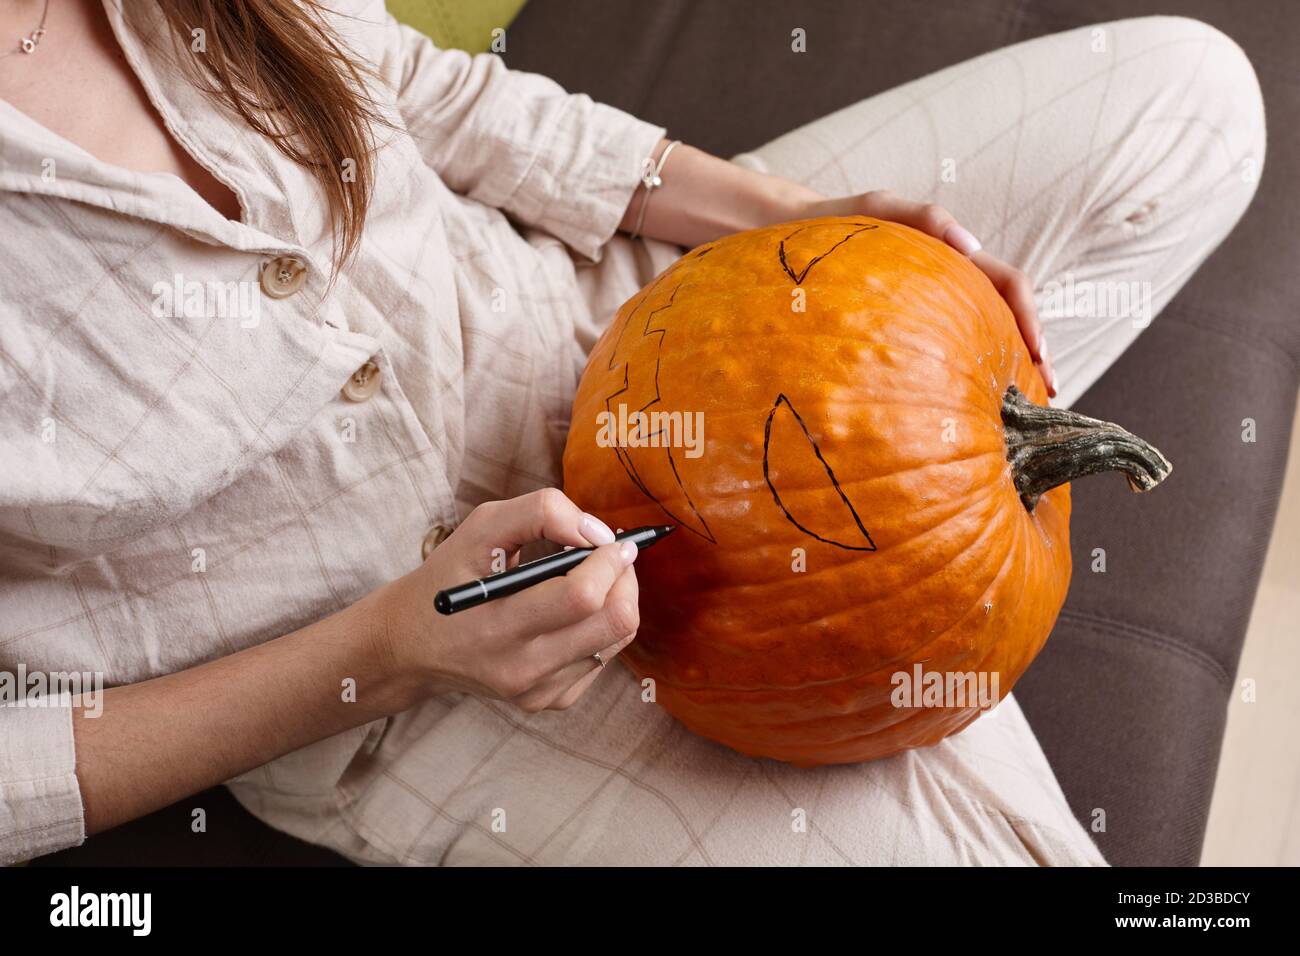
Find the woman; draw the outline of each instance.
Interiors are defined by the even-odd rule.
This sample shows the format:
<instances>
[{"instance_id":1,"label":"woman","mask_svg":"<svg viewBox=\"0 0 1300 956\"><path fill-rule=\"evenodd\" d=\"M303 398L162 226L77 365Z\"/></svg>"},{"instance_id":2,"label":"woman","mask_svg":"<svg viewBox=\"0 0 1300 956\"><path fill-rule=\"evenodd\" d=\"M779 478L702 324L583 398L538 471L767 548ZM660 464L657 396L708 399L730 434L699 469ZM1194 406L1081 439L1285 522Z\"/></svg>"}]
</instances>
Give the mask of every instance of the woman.
<instances>
[{"instance_id":1,"label":"woman","mask_svg":"<svg viewBox=\"0 0 1300 956\"><path fill-rule=\"evenodd\" d=\"M75 698L0 710L0 859L39 856L226 780L244 805L271 824L365 862L716 863L739 862L1102 862L1070 811L1014 699L942 745L875 763L807 772L741 757L684 733L610 660L636 635L638 591L633 563L604 524L552 490L582 357L619 304L687 247L732 231L821 214L866 214L914 225L969 255L1003 293L1057 403L1070 404L1142 330L1141 316L1056 311L1050 351L1034 303L1049 283L1138 283L1158 313L1249 203L1265 149L1262 104L1249 62L1229 39L1196 21L1148 18L1066 33L1005 49L862 102L729 163L682 145L665 158L665 131L484 57L439 50L368 2L160 0L156 3L20 0L0 6L0 37L29 41L0 61L0 188L5 254L0 264L0 589L0 668L100 672L110 688L94 711ZM537 540L599 549L571 575L450 619L434 614L430 595ZM662 186L647 194L642 169L663 159Z\"/></svg>"}]
</instances>

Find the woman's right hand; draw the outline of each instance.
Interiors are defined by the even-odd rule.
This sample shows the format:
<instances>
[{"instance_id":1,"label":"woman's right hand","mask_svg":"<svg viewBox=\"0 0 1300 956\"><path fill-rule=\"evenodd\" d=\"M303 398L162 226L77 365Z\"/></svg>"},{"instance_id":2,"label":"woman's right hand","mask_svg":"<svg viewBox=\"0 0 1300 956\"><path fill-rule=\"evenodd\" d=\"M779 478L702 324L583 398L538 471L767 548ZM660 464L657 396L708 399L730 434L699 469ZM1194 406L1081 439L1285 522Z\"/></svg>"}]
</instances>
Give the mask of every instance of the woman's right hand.
<instances>
[{"instance_id":1,"label":"woman's right hand","mask_svg":"<svg viewBox=\"0 0 1300 956\"><path fill-rule=\"evenodd\" d=\"M516 498L482 504L414 571L372 593L355 607L365 615L371 641L386 673L411 689L412 703L438 691L459 691L512 702L529 713L570 707L599 675L603 665L593 657L599 652L606 664L635 637L639 616L634 544L614 541L614 533L598 519L584 513L557 489L545 489ZM435 611L432 600L438 590L493 573L493 558L508 557L508 565L517 564L520 547L542 539L561 545L598 549L566 575L447 617Z\"/></svg>"}]
</instances>

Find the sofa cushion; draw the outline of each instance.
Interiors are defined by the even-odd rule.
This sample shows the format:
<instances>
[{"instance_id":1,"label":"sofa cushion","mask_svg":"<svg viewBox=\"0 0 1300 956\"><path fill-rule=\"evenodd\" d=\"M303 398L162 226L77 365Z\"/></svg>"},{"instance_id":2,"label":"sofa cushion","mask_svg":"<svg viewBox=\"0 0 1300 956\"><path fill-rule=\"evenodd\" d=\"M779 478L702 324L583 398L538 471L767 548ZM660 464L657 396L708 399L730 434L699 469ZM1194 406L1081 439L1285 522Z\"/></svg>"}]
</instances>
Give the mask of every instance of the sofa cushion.
<instances>
[{"instance_id":1,"label":"sofa cushion","mask_svg":"<svg viewBox=\"0 0 1300 956\"><path fill-rule=\"evenodd\" d=\"M387 0L386 7L396 19L426 34L441 48L454 48L476 53L488 51L493 38L492 30L508 27L526 0L475 0L471 4L459 0Z\"/></svg>"}]
</instances>

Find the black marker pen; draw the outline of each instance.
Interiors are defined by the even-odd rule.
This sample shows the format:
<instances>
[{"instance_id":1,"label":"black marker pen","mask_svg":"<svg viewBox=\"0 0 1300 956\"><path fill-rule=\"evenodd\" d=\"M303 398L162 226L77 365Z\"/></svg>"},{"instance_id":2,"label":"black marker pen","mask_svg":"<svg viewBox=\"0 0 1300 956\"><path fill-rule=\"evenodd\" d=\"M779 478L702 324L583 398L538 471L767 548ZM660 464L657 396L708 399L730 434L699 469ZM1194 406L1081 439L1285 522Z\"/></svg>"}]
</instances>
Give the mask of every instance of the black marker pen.
<instances>
[{"instance_id":1,"label":"black marker pen","mask_svg":"<svg viewBox=\"0 0 1300 956\"><path fill-rule=\"evenodd\" d=\"M568 549L531 561L505 571L439 591L434 598L435 609L441 613L449 615L519 591L541 582L562 576L595 551L594 547ZM673 532L675 525L641 527L617 534L616 541L633 541L641 551Z\"/></svg>"}]
</instances>

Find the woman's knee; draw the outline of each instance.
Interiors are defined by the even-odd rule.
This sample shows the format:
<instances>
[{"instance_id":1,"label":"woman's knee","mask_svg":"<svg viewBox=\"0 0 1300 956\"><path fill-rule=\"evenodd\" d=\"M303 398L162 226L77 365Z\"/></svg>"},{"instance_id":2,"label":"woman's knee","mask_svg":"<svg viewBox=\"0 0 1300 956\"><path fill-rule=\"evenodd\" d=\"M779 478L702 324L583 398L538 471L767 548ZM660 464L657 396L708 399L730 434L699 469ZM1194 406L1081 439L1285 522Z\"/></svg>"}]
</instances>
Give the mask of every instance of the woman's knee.
<instances>
[{"instance_id":1,"label":"woman's knee","mask_svg":"<svg viewBox=\"0 0 1300 956\"><path fill-rule=\"evenodd\" d=\"M1243 182L1252 194L1263 165L1265 146L1265 107L1258 79L1247 54L1235 40L1217 28L1200 20L1176 16L1156 16L1116 22L1101 28L1115 31L1116 57L1131 55L1150 59L1150 69L1145 71L1150 87L1145 98L1172 107L1170 119L1182 119L1196 126L1205 139L1214 141L1240 174Z\"/></svg>"}]
</instances>

